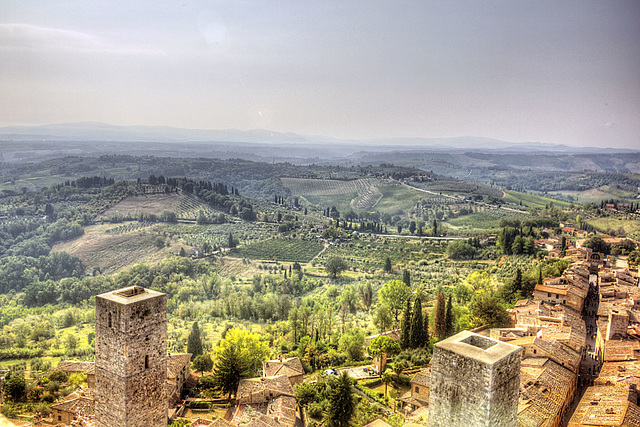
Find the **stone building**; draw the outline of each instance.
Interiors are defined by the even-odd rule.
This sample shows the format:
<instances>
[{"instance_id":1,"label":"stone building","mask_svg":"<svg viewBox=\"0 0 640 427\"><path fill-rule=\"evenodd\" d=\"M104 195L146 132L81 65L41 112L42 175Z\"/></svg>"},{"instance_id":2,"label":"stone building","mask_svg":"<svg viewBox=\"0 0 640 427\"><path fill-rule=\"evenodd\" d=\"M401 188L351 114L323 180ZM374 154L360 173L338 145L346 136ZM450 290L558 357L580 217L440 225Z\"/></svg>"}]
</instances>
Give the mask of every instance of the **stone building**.
<instances>
[{"instance_id":1,"label":"stone building","mask_svg":"<svg viewBox=\"0 0 640 427\"><path fill-rule=\"evenodd\" d=\"M465 331L438 343L434 347L430 384L429 407L429 425L435 427L459 427L492 426L513 427L517 426L517 415L520 381L521 348L467 331Z\"/></svg>"},{"instance_id":2,"label":"stone building","mask_svg":"<svg viewBox=\"0 0 640 427\"><path fill-rule=\"evenodd\" d=\"M96 297L96 356L95 369L96 427L143 427L151 426L158 427L167 426L167 400L165 394L165 385L167 378L166 294L161 293L136 286L102 294Z\"/></svg>"},{"instance_id":3,"label":"stone building","mask_svg":"<svg viewBox=\"0 0 640 427\"><path fill-rule=\"evenodd\" d=\"M280 357L279 359L275 360L262 361L263 371L263 377L271 377L283 375L287 376L291 382L292 386L303 382L304 373L304 369L300 360L298 357L284 358Z\"/></svg>"}]
</instances>

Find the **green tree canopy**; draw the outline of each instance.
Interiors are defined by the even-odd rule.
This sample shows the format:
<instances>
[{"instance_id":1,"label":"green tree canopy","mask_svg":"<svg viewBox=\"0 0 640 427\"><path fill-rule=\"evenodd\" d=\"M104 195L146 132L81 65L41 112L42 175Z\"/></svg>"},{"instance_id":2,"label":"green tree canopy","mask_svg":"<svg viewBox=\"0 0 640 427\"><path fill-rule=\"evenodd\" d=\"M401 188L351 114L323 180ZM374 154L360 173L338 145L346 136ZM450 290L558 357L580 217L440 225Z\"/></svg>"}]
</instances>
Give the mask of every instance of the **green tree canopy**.
<instances>
[{"instance_id":1,"label":"green tree canopy","mask_svg":"<svg viewBox=\"0 0 640 427\"><path fill-rule=\"evenodd\" d=\"M344 372L337 378L337 384L333 388L329 398L329 408L327 412L327 423L329 427L348 427L355 408L355 403L352 394L352 382L346 372Z\"/></svg>"},{"instance_id":2,"label":"green tree canopy","mask_svg":"<svg viewBox=\"0 0 640 427\"><path fill-rule=\"evenodd\" d=\"M398 322L398 311L404 307L404 305L411 294L411 290L404 282L397 280L391 280L380 289L379 294L380 299L389 305L389 307L393 310L395 321Z\"/></svg>"},{"instance_id":3,"label":"green tree canopy","mask_svg":"<svg viewBox=\"0 0 640 427\"><path fill-rule=\"evenodd\" d=\"M384 354L390 355L390 356L399 354L401 351L400 345L395 341L391 338L387 336L377 336L371 343L367 348L367 352L370 356L375 357Z\"/></svg>"},{"instance_id":4,"label":"green tree canopy","mask_svg":"<svg viewBox=\"0 0 640 427\"><path fill-rule=\"evenodd\" d=\"M195 357L193 362L193 366L195 371L200 372L207 372L212 370L213 366L213 362L209 354L205 354Z\"/></svg>"},{"instance_id":5,"label":"green tree canopy","mask_svg":"<svg viewBox=\"0 0 640 427\"><path fill-rule=\"evenodd\" d=\"M410 341L410 348L417 348L425 346L427 344L428 338L425 333L426 329L424 324L422 312L422 305L421 300L418 296L415 300L413 309L413 313L411 322Z\"/></svg>"},{"instance_id":6,"label":"green tree canopy","mask_svg":"<svg viewBox=\"0 0 640 427\"><path fill-rule=\"evenodd\" d=\"M187 352L192 354L194 358L203 354L203 347L199 327L197 321L193 323L191 331L188 337L187 348Z\"/></svg>"},{"instance_id":7,"label":"green tree canopy","mask_svg":"<svg viewBox=\"0 0 640 427\"><path fill-rule=\"evenodd\" d=\"M257 374L263 360L267 360L270 352L267 344L259 339L259 336L247 330L231 328L227 331L225 336L221 341L215 352L216 360L228 348L233 348L235 356L241 359L244 365L246 363L250 375L255 375Z\"/></svg>"},{"instance_id":8,"label":"green tree canopy","mask_svg":"<svg viewBox=\"0 0 640 427\"><path fill-rule=\"evenodd\" d=\"M341 257L334 256L328 259L325 264L325 268L330 277L335 278L348 268L348 265L345 260Z\"/></svg>"}]
</instances>

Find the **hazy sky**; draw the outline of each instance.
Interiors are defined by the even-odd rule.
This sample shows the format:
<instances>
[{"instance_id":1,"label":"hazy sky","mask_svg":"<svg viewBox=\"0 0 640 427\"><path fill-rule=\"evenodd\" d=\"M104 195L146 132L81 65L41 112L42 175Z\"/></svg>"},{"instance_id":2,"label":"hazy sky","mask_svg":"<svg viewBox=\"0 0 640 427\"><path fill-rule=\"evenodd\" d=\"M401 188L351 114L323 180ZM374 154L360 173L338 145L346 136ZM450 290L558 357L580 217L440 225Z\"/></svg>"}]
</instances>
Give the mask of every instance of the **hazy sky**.
<instances>
[{"instance_id":1,"label":"hazy sky","mask_svg":"<svg viewBox=\"0 0 640 427\"><path fill-rule=\"evenodd\" d=\"M118 1L108 0L56 1L3 0L0 6L0 126L85 121L97 121L120 125L163 125L191 128L257 128L349 138L482 136L514 141L537 141L587 146L640 147L640 0L433 0L248 1Z\"/></svg>"}]
</instances>

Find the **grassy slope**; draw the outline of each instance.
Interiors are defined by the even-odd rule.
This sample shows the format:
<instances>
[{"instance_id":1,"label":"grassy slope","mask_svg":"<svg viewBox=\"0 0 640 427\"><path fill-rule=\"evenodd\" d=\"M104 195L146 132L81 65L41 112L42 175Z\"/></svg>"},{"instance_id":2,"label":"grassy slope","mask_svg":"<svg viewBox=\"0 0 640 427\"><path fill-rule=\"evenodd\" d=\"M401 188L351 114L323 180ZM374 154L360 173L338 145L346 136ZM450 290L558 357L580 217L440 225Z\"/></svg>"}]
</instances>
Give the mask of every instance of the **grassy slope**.
<instances>
[{"instance_id":1,"label":"grassy slope","mask_svg":"<svg viewBox=\"0 0 640 427\"><path fill-rule=\"evenodd\" d=\"M564 208L569 207L570 203L553 199L535 195L526 193L522 193L514 191L505 191L506 197L503 198L505 201L513 203L518 204L522 201L524 208L544 208L551 203L558 207Z\"/></svg>"}]
</instances>

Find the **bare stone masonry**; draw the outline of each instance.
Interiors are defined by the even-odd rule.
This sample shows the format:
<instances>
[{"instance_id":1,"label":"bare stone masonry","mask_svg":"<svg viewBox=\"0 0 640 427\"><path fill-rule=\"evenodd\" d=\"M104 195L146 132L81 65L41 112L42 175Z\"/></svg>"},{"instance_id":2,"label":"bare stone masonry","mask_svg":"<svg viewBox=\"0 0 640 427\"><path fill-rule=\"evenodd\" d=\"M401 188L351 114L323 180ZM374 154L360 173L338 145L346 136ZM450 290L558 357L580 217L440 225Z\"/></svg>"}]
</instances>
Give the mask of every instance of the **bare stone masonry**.
<instances>
[{"instance_id":1,"label":"bare stone masonry","mask_svg":"<svg viewBox=\"0 0 640 427\"><path fill-rule=\"evenodd\" d=\"M95 367L96 427L167 427L167 400L165 394L165 386L167 371L166 303L167 299L165 294L140 287L130 287L96 296L96 358Z\"/></svg>"},{"instance_id":2,"label":"bare stone masonry","mask_svg":"<svg viewBox=\"0 0 640 427\"><path fill-rule=\"evenodd\" d=\"M436 427L515 427L517 423L517 413L520 382L521 348L467 331L465 331L434 345L430 383L429 408L429 426Z\"/></svg>"}]
</instances>

